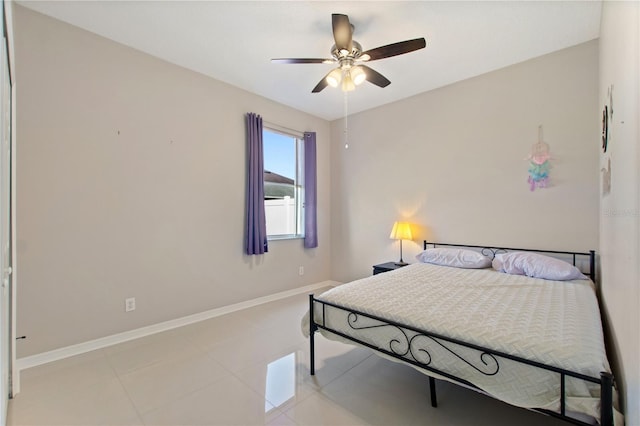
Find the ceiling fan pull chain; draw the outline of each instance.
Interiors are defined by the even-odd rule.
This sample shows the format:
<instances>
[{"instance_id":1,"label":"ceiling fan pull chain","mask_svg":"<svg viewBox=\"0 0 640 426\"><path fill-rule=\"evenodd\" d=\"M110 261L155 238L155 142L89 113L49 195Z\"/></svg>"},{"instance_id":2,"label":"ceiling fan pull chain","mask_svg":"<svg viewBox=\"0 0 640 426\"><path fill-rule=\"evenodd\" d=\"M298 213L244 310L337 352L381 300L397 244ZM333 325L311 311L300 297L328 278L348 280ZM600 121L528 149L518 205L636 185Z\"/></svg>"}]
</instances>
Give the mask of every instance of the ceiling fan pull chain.
<instances>
[{"instance_id":1,"label":"ceiling fan pull chain","mask_svg":"<svg viewBox=\"0 0 640 426\"><path fill-rule=\"evenodd\" d=\"M348 92L344 91L344 117L345 115L344 122L344 131L345 149L349 149L348 138Z\"/></svg>"}]
</instances>

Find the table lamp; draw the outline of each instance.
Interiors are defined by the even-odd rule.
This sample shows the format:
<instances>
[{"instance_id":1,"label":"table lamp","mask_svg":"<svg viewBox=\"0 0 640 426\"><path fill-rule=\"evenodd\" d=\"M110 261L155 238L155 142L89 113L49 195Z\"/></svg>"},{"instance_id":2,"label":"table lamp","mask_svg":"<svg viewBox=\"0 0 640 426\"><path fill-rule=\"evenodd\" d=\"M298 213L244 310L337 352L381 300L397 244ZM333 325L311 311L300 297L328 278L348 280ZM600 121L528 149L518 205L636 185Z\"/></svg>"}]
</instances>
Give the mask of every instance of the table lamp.
<instances>
[{"instance_id":1,"label":"table lamp","mask_svg":"<svg viewBox=\"0 0 640 426\"><path fill-rule=\"evenodd\" d=\"M404 265L408 264L402 260L402 240L411 240L412 238L411 227L409 223L403 222L395 222L391 231L390 238L400 240L400 258L399 262L394 263L399 266Z\"/></svg>"}]
</instances>

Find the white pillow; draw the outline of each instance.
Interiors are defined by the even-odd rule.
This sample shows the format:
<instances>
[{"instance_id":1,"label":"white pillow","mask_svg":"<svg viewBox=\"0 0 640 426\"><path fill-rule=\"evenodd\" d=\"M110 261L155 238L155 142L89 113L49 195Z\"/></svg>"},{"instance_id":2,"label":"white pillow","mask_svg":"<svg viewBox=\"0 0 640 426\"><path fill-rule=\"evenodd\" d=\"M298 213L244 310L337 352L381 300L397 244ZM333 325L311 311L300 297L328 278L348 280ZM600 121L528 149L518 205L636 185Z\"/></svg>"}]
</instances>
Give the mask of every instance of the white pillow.
<instances>
[{"instance_id":1,"label":"white pillow","mask_svg":"<svg viewBox=\"0 0 640 426\"><path fill-rule=\"evenodd\" d=\"M416 256L417 260L423 263L429 263L438 265L472 269L486 268L491 266L491 259L476 251L464 249L446 248L435 248L428 249L420 253Z\"/></svg>"},{"instance_id":2,"label":"white pillow","mask_svg":"<svg viewBox=\"0 0 640 426\"><path fill-rule=\"evenodd\" d=\"M511 252L496 254L492 263L493 268L501 272L517 275L525 275L531 277L560 281L567 280L583 279L588 279L578 268L562 260L540 254L528 252Z\"/></svg>"}]
</instances>

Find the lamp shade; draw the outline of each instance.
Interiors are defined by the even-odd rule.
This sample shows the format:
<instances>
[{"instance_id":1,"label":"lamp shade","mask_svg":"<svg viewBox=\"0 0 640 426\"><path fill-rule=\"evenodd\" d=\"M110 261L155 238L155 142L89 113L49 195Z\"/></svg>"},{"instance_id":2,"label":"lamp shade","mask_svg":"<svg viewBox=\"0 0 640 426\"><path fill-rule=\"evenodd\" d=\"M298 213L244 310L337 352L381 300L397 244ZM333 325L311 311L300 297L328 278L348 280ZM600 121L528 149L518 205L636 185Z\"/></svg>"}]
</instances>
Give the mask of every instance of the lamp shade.
<instances>
[{"instance_id":1,"label":"lamp shade","mask_svg":"<svg viewBox=\"0 0 640 426\"><path fill-rule=\"evenodd\" d=\"M342 78L342 71L340 68L336 68L327 75L326 80L328 84L332 87L337 87L340 82Z\"/></svg>"},{"instance_id":2,"label":"lamp shade","mask_svg":"<svg viewBox=\"0 0 640 426\"><path fill-rule=\"evenodd\" d=\"M355 85L359 85L365 81L366 79L366 75L363 69L359 66L354 66L356 67L351 68L350 73L352 79Z\"/></svg>"},{"instance_id":3,"label":"lamp shade","mask_svg":"<svg viewBox=\"0 0 640 426\"><path fill-rule=\"evenodd\" d=\"M405 222L395 222L392 229L390 236L391 239L408 240L412 239L411 227L409 223Z\"/></svg>"},{"instance_id":4,"label":"lamp shade","mask_svg":"<svg viewBox=\"0 0 640 426\"><path fill-rule=\"evenodd\" d=\"M343 92L347 92L355 90L356 87L352 79L349 71L347 69L344 74L342 81L342 90Z\"/></svg>"}]
</instances>

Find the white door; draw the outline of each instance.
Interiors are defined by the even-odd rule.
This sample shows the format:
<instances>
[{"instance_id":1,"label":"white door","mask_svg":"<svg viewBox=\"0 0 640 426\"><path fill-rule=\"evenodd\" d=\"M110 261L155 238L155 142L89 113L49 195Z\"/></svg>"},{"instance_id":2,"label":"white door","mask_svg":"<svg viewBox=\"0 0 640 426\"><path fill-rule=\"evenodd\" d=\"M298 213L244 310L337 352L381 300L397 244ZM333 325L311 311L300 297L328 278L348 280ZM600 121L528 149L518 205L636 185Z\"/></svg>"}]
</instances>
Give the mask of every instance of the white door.
<instances>
[{"instance_id":1,"label":"white door","mask_svg":"<svg viewBox=\"0 0 640 426\"><path fill-rule=\"evenodd\" d=\"M11 251L11 157L11 84L9 70L9 63L6 39L3 35L0 48L0 121L1 125L0 136L0 254L0 361L1 368L0 395L0 424L6 424L8 401L11 390L11 355L10 351L11 345ZM4 18L1 27L4 35Z\"/></svg>"}]
</instances>

